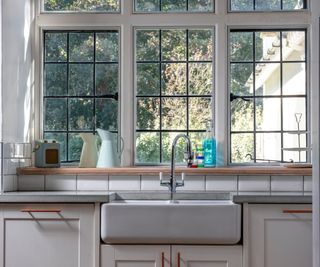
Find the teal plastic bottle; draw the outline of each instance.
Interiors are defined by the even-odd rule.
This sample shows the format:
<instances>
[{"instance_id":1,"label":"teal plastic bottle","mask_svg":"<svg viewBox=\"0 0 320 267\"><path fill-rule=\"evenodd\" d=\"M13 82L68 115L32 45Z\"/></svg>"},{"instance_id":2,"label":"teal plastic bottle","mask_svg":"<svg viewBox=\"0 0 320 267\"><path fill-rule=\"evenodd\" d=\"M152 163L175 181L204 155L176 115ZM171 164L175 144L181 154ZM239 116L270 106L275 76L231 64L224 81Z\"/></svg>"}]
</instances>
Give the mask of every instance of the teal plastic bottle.
<instances>
[{"instance_id":1,"label":"teal plastic bottle","mask_svg":"<svg viewBox=\"0 0 320 267\"><path fill-rule=\"evenodd\" d=\"M216 167L216 140L213 135L213 132L209 128L207 131L207 136L203 141L203 146L204 162L203 160L204 167Z\"/></svg>"}]
</instances>

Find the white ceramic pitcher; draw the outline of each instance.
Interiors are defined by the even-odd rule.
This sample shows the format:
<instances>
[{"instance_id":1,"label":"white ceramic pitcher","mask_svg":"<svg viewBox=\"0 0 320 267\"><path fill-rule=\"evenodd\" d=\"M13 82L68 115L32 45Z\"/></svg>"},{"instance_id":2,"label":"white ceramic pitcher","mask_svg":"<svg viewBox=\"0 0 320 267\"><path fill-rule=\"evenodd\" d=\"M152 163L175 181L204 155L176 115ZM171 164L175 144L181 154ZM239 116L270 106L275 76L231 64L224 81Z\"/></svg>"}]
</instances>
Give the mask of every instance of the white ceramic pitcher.
<instances>
[{"instance_id":1,"label":"white ceramic pitcher","mask_svg":"<svg viewBox=\"0 0 320 267\"><path fill-rule=\"evenodd\" d=\"M91 133L80 133L80 136L83 140L83 145L80 160L79 167L88 168L95 168L97 163L98 157L98 153L96 141L97 140L97 136Z\"/></svg>"},{"instance_id":2,"label":"white ceramic pitcher","mask_svg":"<svg viewBox=\"0 0 320 267\"><path fill-rule=\"evenodd\" d=\"M96 167L99 168L107 168L120 166L121 159L121 155L123 151L124 147L123 138L121 137L119 138L117 134L101 129L97 129L97 131L102 141L100 150L98 160ZM119 151L118 144L118 140L120 140L121 145L121 149Z\"/></svg>"}]
</instances>

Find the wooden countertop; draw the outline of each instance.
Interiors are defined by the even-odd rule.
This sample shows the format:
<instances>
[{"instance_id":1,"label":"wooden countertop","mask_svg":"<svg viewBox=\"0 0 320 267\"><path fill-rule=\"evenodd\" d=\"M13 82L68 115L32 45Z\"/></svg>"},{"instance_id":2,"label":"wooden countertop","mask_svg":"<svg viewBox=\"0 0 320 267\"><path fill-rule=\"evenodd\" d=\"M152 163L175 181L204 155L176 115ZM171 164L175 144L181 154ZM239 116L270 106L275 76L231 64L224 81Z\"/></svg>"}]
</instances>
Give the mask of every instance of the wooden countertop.
<instances>
[{"instance_id":1,"label":"wooden countertop","mask_svg":"<svg viewBox=\"0 0 320 267\"><path fill-rule=\"evenodd\" d=\"M46 168L26 167L17 169L17 175L82 175L102 175L106 174L111 175L158 175L160 172L167 173L171 172L169 167L162 167L138 166L136 167L101 168L84 168L72 167L50 168ZM235 167L227 167L205 168L196 168L176 167L176 173L184 172L184 173L192 175L297 175L312 176L312 168L289 168L281 166L240 166Z\"/></svg>"}]
</instances>

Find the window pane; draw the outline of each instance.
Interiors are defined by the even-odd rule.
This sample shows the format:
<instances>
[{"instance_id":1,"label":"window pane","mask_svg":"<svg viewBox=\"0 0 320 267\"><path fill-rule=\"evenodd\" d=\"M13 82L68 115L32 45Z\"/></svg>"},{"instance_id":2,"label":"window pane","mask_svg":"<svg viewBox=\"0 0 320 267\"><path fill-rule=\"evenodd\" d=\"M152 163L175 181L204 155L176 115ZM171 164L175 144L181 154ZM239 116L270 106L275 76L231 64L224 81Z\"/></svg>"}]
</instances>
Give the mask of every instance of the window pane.
<instances>
[{"instance_id":1,"label":"window pane","mask_svg":"<svg viewBox=\"0 0 320 267\"><path fill-rule=\"evenodd\" d=\"M280 59L280 32L268 32L264 31L262 32L256 32L255 35L255 50L256 48L255 55L256 61L279 61Z\"/></svg>"},{"instance_id":2,"label":"window pane","mask_svg":"<svg viewBox=\"0 0 320 267\"><path fill-rule=\"evenodd\" d=\"M300 130L306 130L306 99L302 97L300 98L290 97L292 98L284 98L283 101L283 112L284 124L283 126L285 131L289 131L289 130L293 131L298 130L297 116L300 116L297 114L301 114L301 119L299 124L300 126Z\"/></svg>"},{"instance_id":3,"label":"window pane","mask_svg":"<svg viewBox=\"0 0 320 267\"><path fill-rule=\"evenodd\" d=\"M162 10L165 11L171 11L175 12L180 11L186 11L187 9L187 0L162 0Z\"/></svg>"},{"instance_id":4,"label":"window pane","mask_svg":"<svg viewBox=\"0 0 320 267\"><path fill-rule=\"evenodd\" d=\"M93 94L93 65L91 64L71 64L69 67L69 95L72 96L88 96Z\"/></svg>"},{"instance_id":5,"label":"window pane","mask_svg":"<svg viewBox=\"0 0 320 267\"><path fill-rule=\"evenodd\" d=\"M188 33L189 48L188 50L189 60L194 61L210 61L212 60L213 50L213 37L212 30L189 30Z\"/></svg>"},{"instance_id":6,"label":"window pane","mask_svg":"<svg viewBox=\"0 0 320 267\"><path fill-rule=\"evenodd\" d=\"M283 61L305 61L305 32L303 31L287 31L282 33L282 38L283 38L282 42L283 56Z\"/></svg>"},{"instance_id":7,"label":"window pane","mask_svg":"<svg viewBox=\"0 0 320 267\"><path fill-rule=\"evenodd\" d=\"M93 128L94 123L93 118L93 101L90 99L71 99L69 103L69 130L92 130Z\"/></svg>"},{"instance_id":8,"label":"window pane","mask_svg":"<svg viewBox=\"0 0 320 267\"><path fill-rule=\"evenodd\" d=\"M300 1L294 0L230 0L231 4L231 11L271 11L282 10L286 11L289 10L293 10L306 9L306 0L298 0Z\"/></svg>"},{"instance_id":9,"label":"window pane","mask_svg":"<svg viewBox=\"0 0 320 267\"><path fill-rule=\"evenodd\" d=\"M118 102L112 99L97 99L96 102L96 113L97 123L96 127L111 131L117 131L118 129Z\"/></svg>"},{"instance_id":10,"label":"window pane","mask_svg":"<svg viewBox=\"0 0 320 267\"><path fill-rule=\"evenodd\" d=\"M188 10L191 11L200 12L204 12L213 11L213 0L189 0L188 3Z\"/></svg>"},{"instance_id":11,"label":"window pane","mask_svg":"<svg viewBox=\"0 0 320 267\"><path fill-rule=\"evenodd\" d=\"M192 130L199 130L206 129L208 122L210 122L212 117L211 98L190 97L192 98L189 98L189 128Z\"/></svg>"},{"instance_id":12,"label":"window pane","mask_svg":"<svg viewBox=\"0 0 320 267\"><path fill-rule=\"evenodd\" d=\"M100 64L96 65L96 94L99 96L109 94L114 94L118 92L119 84L118 85L119 75L118 71L119 73L118 65L116 64Z\"/></svg>"},{"instance_id":13,"label":"window pane","mask_svg":"<svg viewBox=\"0 0 320 267\"><path fill-rule=\"evenodd\" d=\"M56 1L48 0L44 0L44 11L59 11L84 12L82 11L89 12L119 12L120 10L120 1L118 0L96 0L90 1L80 0L82 1L76 0L54 0Z\"/></svg>"},{"instance_id":14,"label":"window pane","mask_svg":"<svg viewBox=\"0 0 320 267\"><path fill-rule=\"evenodd\" d=\"M177 135L183 133L181 132L175 132L173 133L163 133L162 136L162 162L166 163L170 163L171 161L171 151L172 143L174 139ZM175 162L178 163L182 163L183 161L184 153L186 150L186 143L184 139L179 139L176 145L176 150L175 148L176 155Z\"/></svg>"},{"instance_id":15,"label":"window pane","mask_svg":"<svg viewBox=\"0 0 320 267\"><path fill-rule=\"evenodd\" d=\"M159 68L159 64L155 63L138 63L137 66L137 94L140 95L159 95L160 93L160 87Z\"/></svg>"},{"instance_id":16,"label":"window pane","mask_svg":"<svg viewBox=\"0 0 320 267\"><path fill-rule=\"evenodd\" d=\"M179 60L186 60L186 31L184 30L162 30L162 44L161 42L162 50L162 60L166 61Z\"/></svg>"},{"instance_id":17,"label":"window pane","mask_svg":"<svg viewBox=\"0 0 320 267\"><path fill-rule=\"evenodd\" d=\"M213 68L212 63L189 63L189 94L192 95L210 95L212 94L213 86Z\"/></svg>"},{"instance_id":18,"label":"window pane","mask_svg":"<svg viewBox=\"0 0 320 267\"><path fill-rule=\"evenodd\" d=\"M83 141L79 134L71 133L72 134L68 134L68 141L69 139L68 146L68 157L69 155L68 161L76 161L80 159L81 151L82 151Z\"/></svg>"},{"instance_id":19,"label":"window pane","mask_svg":"<svg viewBox=\"0 0 320 267\"><path fill-rule=\"evenodd\" d=\"M236 64L231 64L230 76L231 80L231 93L232 93L237 96L240 95L248 95L246 96L252 95L253 91L252 85L253 81L252 76L253 68L253 64L249 63L234 63Z\"/></svg>"},{"instance_id":20,"label":"window pane","mask_svg":"<svg viewBox=\"0 0 320 267\"><path fill-rule=\"evenodd\" d=\"M44 130L49 131L57 131L66 130L67 128L67 103L66 99L45 99L44 104Z\"/></svg>"},{"instance_id":21,"label":"window pane","mask_svg":"<svg viewBox=\"0 0 320 267\"><path fill-rule=\"evenodd\" d=\"M156 163L160 162L160 134L158 133L150 133L146 132L148 133L139 133L137 134L136 143L136 162L139 163Z\"/></svg>"},{"instance_id":22,"label":"window pane","mask_svg":"<svg viewBox=\"0 0 320 267\"><path fill-rule=\"evenodd\" d=\"M67 88L68 84L67 77L67 64L46 64L44 70L44 92L45 96L66 96L67 94Z\"/></svg>"},{"instance_id":23,"label":"window pane","mask_svg":"<svg viewBox=\"0 0 320 267\"><path fill-rule=\"evenodd\" d=\"M67 59L67 34L65 33L54 33L48 32L46 33L45 34L45 61L48 62L65 62Z\"/></svg>"},{"instance_id":24,"label":"window pane","mask_svg":"<svg viewBox=\"0 0 320 267\"><path fill-rule=\"evenodd\" d=\"M115 32L111 32L97 33L96 36L96 61L99 62L117 62L119 61L118 40L118 33L116 30Z\"/></svg>"},{"instance_id":25,"label":"window pane","mask_svg":"<svg viewBox=\"0 0 320 267\"><path fill-rule=\"evenodd\" d=\"M252 101L245 101L241 99L237 99L231 103L231 131L252 131L254 126L254 109Z\"/></svg>"},{"instance_id":26,"label":"window pane","mask_svg":"<svg viewBox=\"0 0 320 267\"><path fill-rule=\"evenodd\" d=\"M169 64L162 64L162 93L165 95L171 95L186 94L186 64L182 63L173 63Z\"/></svg>"},{"instance_id":27,"label":"window pane","mask_svg":"<svg viewBox=\"0 0 320 267\"><path fill-rule=\"evenodd\" d=\"M281 68L279 63L260 63L256 65L255 74L255 94L258 95L281 95Z\"/></svg>"},{"instance_id":28,"label":"window pane","mask_svg":"<svg viewBox=\"0 0 320 267\"><path fill-rule=\"evenodd\" d=\"M160 0L136 0L135 3L135 9L136 11L151 12L160 11Z\"/></svg>"},{"instance_id":29,"label":"window pane","mask_svg":"<svg viewBox=\"0 0 320 267\"><path fill-rule=\"evenodd\" d=\"M232 134L231 137L231 145L232 155L231 162L234 163L238 163L251 162L251 158L255 157L254 156L254 135L245 133L243 134Z\"/></svg>"},{"instance_id":30,"label":"window pane","mask_svg":"<svg viewBox=\"0 0 320 267\"><path fill-rule=\"evenodd\" d=\"M231 32L230 35L230 53L231 61L252 61L253 59L253 36L252 32Z\"/></svg>"},{"instance_id":31,"label":"window pane","mask_svg":"<svg viewBox=\"0 0 320 267\"><path fill-rule=\"evenodd\" d=\"M304 63L285 63L287 64L283 64L283 94L286 95L302 95L306 94L306 68L305 70L306 64Z\"/></svg>"},{"instance_id":32,"label":"window pane","mask_svg":"<svg viewBox=\"0 0 320 267\"><path fill-rule=\"evenodd\" d=\"M139 61L155 61L159 60L159 31L157 30L140 30L136 32L136 60Z\"/></svg>"},{"instance_id":33,"label":"window pane","mask_svg":"<svg viewBox=\"0 0 320 267\"><path fill-rule=\"evenodd\" d=\"M93 34L89 33L71 33L69 39L70 37L70 61L75 62L88 62L93 61L94 51L94 39Z\"/></svg>"},{"instance_id":34,"label":"window pane","mask_svg":"<svg viewBox=\"0 0 320 267\"><path fill-rule=\"evenodd\" d=\"M44 139L49 140L56 140L60 145L60 160L62 161L66 161L67 159L66 150L67 152L67 137L65 133L45 133L44 135Z\"/></svg>"},{"instance_id":35,"label":"window pane","mask_svg":"<svg viewBox=\"0 0 320 267\"><path fill-rule=\"evenodd\" d=\"M162 129L167 130L175 130L186 129L187 127L186 114L187 110L187 106L186 99L184 98L166 98L162 100Z\"/></svg>"},{"instance_id":36,"label":"window pane","mask_svg":"<svg viewBox=\"0 0 320 267\"><path fill-rule=\"evenodd\" d=\"M138 98L137 109L137 129L142 130L158 130L160 127L160 99L158 98Z\"/></svg>"},{"instance_id":37,"label":"window pane","mask_svg":"<svg viewBox=\"0 0 320 267\"><path fill-rule=\"evenodd\" d=\"M256 136L256 161L259 162L264 162L281 161L281 134L279 133L258 133Z\"/></svg>"},{"instance_id":38,"label":"window pane","mask_svg":"<svg viewBox=\"0 0 320 267\"><path fill-rule=\"evenodd\" d=\"M279 98L257 98L256 101L256 112L255 110L256 118L256 130L267 131L280 131L281 129L281 99Z\"/></svg>"}]
</instances>

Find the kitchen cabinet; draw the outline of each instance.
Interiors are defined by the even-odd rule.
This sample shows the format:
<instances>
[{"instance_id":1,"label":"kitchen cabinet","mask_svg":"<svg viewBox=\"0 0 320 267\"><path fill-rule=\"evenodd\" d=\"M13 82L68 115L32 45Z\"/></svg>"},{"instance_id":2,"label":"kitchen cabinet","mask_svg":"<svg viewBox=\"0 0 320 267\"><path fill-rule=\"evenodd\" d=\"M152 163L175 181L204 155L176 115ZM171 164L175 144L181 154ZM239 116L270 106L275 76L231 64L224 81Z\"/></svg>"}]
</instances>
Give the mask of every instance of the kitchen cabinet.
<instances>
[{"instance_id":1,"label":"kitchen cabinet","mask_svg":"<svg viewBox=\"0 0 320 267\"><path fill-rule=\"evenodd\" d=\"M312 267L312 224L311 205L293 204L245 204L244 209L244 267Z\"/></svg>"},{"instance_id":2,"label":"kitchen cabinet","mask_svg":"<svg viewBox=\"0 0 320 267\"><path fill-rule=\"evenodd\" d=\"M94 266L94 205L86 204L48 204L44 205L40 204L9 204L0 206L0 253L0 267L16 267L20 266L29 267L90 267Z\"/></svg>"},{"instance_id":3,"label":"kitchen cabinet","mask_svg":"<svg viewBox=\"0 0 320 267\"><path fill-rule=\"evenodd\" d=\"M186 246L152 245L114 245L101 245L101 267L170 267L168 266L176 267L242 267L242 246L202 246L190 245Z\"/></svg>"}]
</instances>

